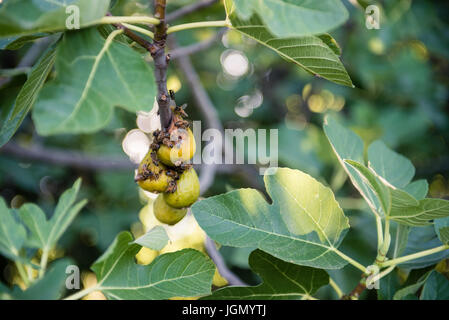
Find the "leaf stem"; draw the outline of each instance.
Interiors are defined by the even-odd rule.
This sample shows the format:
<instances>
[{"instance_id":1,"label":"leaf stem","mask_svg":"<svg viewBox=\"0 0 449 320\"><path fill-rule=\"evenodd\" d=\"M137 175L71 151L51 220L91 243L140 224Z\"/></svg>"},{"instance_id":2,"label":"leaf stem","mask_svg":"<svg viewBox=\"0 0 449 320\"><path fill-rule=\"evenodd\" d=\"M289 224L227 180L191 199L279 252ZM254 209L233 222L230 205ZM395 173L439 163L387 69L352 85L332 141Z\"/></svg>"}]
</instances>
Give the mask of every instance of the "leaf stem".
<instances>
[{"instance_id":1,"label":"leaf stem","mask_svg":"<svg viewBox=\"0 0 449 320\"><path fill-rule=\"evenodd\" d=\"M209 21L197 22L182 24L167 28L167 34L169 34L180 31L190 29L208 27L231 27L230 21L226 20L221 20L219 21Z\"/></svg>"},{"instance_id":2,"label":"leaf stem","mask_svg":"<svg viewBox=\"0 0 449 320\"><path fill-rule=\"evenodd\" d=\"M102 24L109 24L130 23L138 23L143 24L148 23L146 24L158 25L160 22L160 20L156 18L152 17L144 16L106 16L102 18L98 21Z\"/></svg>"},{"instance_id":3,"label":"leaf stem","mask_svg":"<svg viewBox=\"0 0 449 320\"><path fill-rule=\"evenodd\" d=\"M170 127L173 117L170 106L171 98L167 88L167 74L168 64L170 57L165 52L167 33L167 26L165 22L166 6L166 0L154 0L154 15L162 22L154 28L154 41L150 49L150 52L153 58L155 67L154 69L154 73L157 86L157 101L159 108L159 112L162 130L165 131Z\"/></svg>"},{"instance_id":4,"label":"leaf stem","mask_svg":"<svg viewBox=\"0 0 449 320\"><path fill-rule=\"evenodd\" d=\"M336 282L331 278L329 278L329 285L333 288L337 295L340 300L344 294L343 293L343 292Z\"/></svg>"},{"instance_id":5,"label":"leaf stem","mask_svg":"<svg viewBox=\"0 0 449 320\"><path fill-rule=\"evenodd\" d=\"M154 39L154 33L146 29L130 24L126 23L122 23L123 26L130 30L132 30L148 36L152 39Z\"/></svg>"},{"instance_id":6,"label":"leaf stem","mask_svg":"<svg viewBox=\"0 0 449 320\"><path fill-rule=\"evenodd\" d=\"M449 245L447 244L438 247L426 250L413 254L390 260L380 263L380 266L384 267L395 266L402 263L412 260L413 260L426 256L443 251L449 249Z\"/></svg>"},{"instance_id":7,"label":"leaf stem","mask_svg":"<svg viewBox=\"0 0 449 320\"><path fill-rule=\"evenodd\" d=\"M64 300L78 300L82 298L92 292L101 290L100 289L100 287L96 285L88 288L86 288L71 295L63 299Z\"/></svg>"},{"instance_id":8,"label":"leaf stem","mask_svg":"<svg viewBox=\"0 0 449 320\"><path fill-rule=\"evenodd\" d=\"M381 250L383 243L383 235L382 224L382 220L380 216L380 215L375 214L376 223L377 231L378 244L377 248L378 252Z\"/></svg>"},{"instance_id":9,"label":"leaf stem","mask_svg":"<svg viewBox=\"0 0 449 320\"><path fill-rule=\"evenodd\" d=\"M23 266L20 262L16 261L15 260L15 264L19 273L19 274L23 281L26 287L28 287L30 283L29 279L25 271Z\"/></svg>"},{"instance_id":10,"label":"leaf stem","mask_svg":"<svg viewBox=\"0 0 449 320\"><path fill-rule=\"evenodd\" d=\"M381 247L378 250L378 254L376 258L376 264L378 264L384 262L390 246L391 241L390 228L390 220L386 217L385 222L384 236Z\"/></svg>"},{"instance_id":11,"label":"leaf stem","mask_svg":"<svg viewBox=\"0 0 449 320\"><path fill-rule=\"evenodd\" d=\"M363 266L363 265L346 255L342 252L335 248L334 247L334 252L349 263L360 270L365 274L367 274L367 268Z\"/></svg>"},{"instance_id":12,"label":"leaf stem","mask_svg":"<svg viewBox=\"0 0 449 320\"><path fill-rule=\"evenodd\" d=\"M374 283L387 275L395 269L397 267L394 265L386 269L381 272L375 276L371 279L371 283ZM367 285L369 285L368 282Z\"/></svg>"},{"instance_id":13,"label":"leaf stem","mask_svg":"<svg viewBox=\"0 0 449 320\"><path fill-rule=\"evenodd\" d=\"M42 253L40 264L39 274L39 278L41 278L44 276L46 269L48 261L48 259L49 249L46 247L44 247Z\"/></svg>"}]
</instances>

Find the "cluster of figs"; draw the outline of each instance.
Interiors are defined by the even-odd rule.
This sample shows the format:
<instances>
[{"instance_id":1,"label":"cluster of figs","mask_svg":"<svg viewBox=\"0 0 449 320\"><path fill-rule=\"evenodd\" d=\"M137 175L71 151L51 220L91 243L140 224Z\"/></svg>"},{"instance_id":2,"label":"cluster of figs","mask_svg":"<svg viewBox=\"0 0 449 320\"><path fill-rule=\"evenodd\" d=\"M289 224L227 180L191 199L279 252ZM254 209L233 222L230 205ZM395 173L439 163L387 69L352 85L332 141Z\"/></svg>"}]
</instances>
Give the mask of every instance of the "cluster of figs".
<instances>
[{"instance_id":1,"label":"cluster of figs","mask_svg":"<svg viewBox=\"0 0 449 320\"><path fill-rule=\"evenodd\" d=\"M172 120L170 126L165 130L157 130L153 132L153 141L148 152L140 164L135 179L139 186L145 190L154 193L159 193L153 204L153 210L156 218L161 222L166 224L173 225L180 221L186 214L189 207L198 199L200 192L200 186L197 174L193 167L189 163L195 153L196 145L194 137L187 120L187 115L184 110L185 106L172 107Z\"/></svg>"}]
</instances>

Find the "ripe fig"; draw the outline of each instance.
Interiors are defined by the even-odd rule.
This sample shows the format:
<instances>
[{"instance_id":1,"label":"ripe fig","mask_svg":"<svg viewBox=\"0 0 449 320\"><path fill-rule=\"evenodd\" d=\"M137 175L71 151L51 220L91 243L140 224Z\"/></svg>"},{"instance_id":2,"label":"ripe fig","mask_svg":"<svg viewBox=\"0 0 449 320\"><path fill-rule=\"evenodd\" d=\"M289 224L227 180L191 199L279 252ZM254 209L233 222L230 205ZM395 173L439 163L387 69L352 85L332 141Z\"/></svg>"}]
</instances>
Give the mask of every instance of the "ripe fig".
<instances>
[{"instance_id":1,"label":"ripe fig","mask_svg":"<svg viewBox=\"0 0 449 320\"><path fill-rule=\"evenodd\" d=\"M159 195L156 199L153 205L154 207L154 214L157 219L161 222L169 225L173 225L180 221L186 214L187 210L186 208L178 209L172 207L166 203L163 196Z\"/></svg>"},{"instance_id":2,"label":"ripe fig","mask_svg":"<svg viewBox=\"0 0 449 320\"><path fill-rule=\"evenodd\" d=\"M137 175L136 180L140 187L145 190L151 192L165 192L169 184L170 179L166 173L166 167L160 163L157 165L154 163L151 154L151 149L142 161L139 166Z\"/></svg>"},{"instance_id":3,"label":"ripe fig","mask_svg":"<svg viewBox=\"0 0 449 320\"><path fill-rule=\"evenodd\" d=\"M200 191L200 185L198 177L195 170L191 168L182 173L177 183L177 187L175 192L171 193L164 193L163 196L166 203L171 206L175 208L183 208L191 206L194 202L198 199Z\"/></svg>"},{"instance_id":4,"label":"ripe fig","mask_svg":"<svg viewBox=\"0 0 449 320\"><path fill-rule=\"evenodd\" d=\"M164 164L168 166L177 166L188 161L192 158L194 154L196 149L196 145L194 137L192 132L189 127L186 129L177 129L172 132L170 136L170 141L174 146L170 147L164 144L161 145L157 152L158 159Z\"/></svg>"}]
</instances>

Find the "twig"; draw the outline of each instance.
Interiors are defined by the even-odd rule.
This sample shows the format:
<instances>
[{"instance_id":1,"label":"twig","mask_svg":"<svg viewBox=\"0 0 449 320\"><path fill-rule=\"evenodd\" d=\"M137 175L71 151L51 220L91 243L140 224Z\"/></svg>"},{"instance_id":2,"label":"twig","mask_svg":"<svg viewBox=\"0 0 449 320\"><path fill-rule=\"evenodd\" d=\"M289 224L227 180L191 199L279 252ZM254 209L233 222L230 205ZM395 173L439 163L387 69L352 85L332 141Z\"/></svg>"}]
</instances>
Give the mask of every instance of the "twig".
<instances>
[{"instance_id":1,"label":"twig","mask_svg":"<svg viewBox=\"0 0 449 320\"><path fill-rule=\"evenodd\" d=\"M150 52L153 58L155 66L155 78L158 91L157 100L159 107L159 111L161 122L161 127L165 130L170 126L172 119L172 113L170 107L170 96L167 89L167 72L169 56L165 54L165 50L167 34L167 27L165 19L166 0L155 0L155 17L161 21L155 28L154 37L154 42Z\"/></svg>"},{"instance_id":2,"label":"twig","mask_svg":"<svg viewBox=\"0 0 449 320\"><path fill-rule=\"evenodd\" d=\"M194 12L198 10L212 5L219 1L217 0L202 0L187 6L185 6L171 13L166 15L166 22L170 22L179 18L183 16Z\"/></svg>"},{"instance_id":3,"label":"twig","mask_svg":"<svg viewBox=\"0 0 449 320\"><path fill-rule=\"evenodd\" d=\"M208 39L205 40L188 46L174 48L170 53L170 58L171 60L175 60L183 56L188 56L207 49L214 45L218 41L222 38L222 36L226 33L228 29L226 28L222 28L213 36Z\"/></svg>"},{"instance_id":4,"label":"twig","mask_svg":"<svg viewBox=\"0 0 449 320\"><path fill-rule=\"evenodd\" d=\"M35 146L28 148L23 147L13 142L9 142L0 149L0 153L6 155L28 161L37 162L42 162L48 164L63 166L67 166L79 169L100 171L103 170L133 170L136 166L130 160L119 158L92 156L84 154L80 152L67 150L60 150Z\"/></svg>"},{"instance_id":5,"label":"twig","mask_svg":"<svg viewBox=\"0 0 449 320\"><path fill-rule=\"evenodd\" d=\"M237 276L227 267L223 258L220 253L219 253L213 240L206 236L205 247L207 252L210 257L215 264L221 276L225 278L228 281L229 285L236 286L247 286L247 284L245 283Z\"/></svg>"},{"instance_id":6,"label":"twig","mask_svg":"<svg viewBox=\"0 0 449 320\"><path fill-rule=\"evenodd\" d=\"M13 142L10 142L0 148L0 154L31 162L36 162L51 165L55 165L65 167L69 167L82 170L101 171L120 170L127 171L135 169L138 166L126 158L116 157L92 156L79 151L63 149L63 150L38 146L34 146L27 148L21 146ZM222 174L237 175L245 180L250 187L259 189L264 187L255 179L258 173L254 168L248 165L221 165L216 168L217 172ZM207 166L200 167L201 175L206 174L204 171Z\"/></svg>"},{"instance_id":7,"label":"twig","mask_svg":"<svg viewBox=\"0 0 449 320\"><path fill-rule=\"evenodd\" d=\"M132 40L137 43L148 51L150 51L152 47L153 44L135 33L121 23L115 23L113 24L112 24L115 28L124 30L124 34ZM111 14L107 12L107 16L111 16Z\"/></svg>"},{"instance_id":8,"label":"twig","mask_svg":"<svg viewBox=\"0 0 449 320\"><path fill-rule=\"evenodd\" d=\"M341 297L341 300L357 300L364 291L366 288L365 275L364 277L363 275L361 280L353 290L348 294Z\"/></svg>"}]
</instances>

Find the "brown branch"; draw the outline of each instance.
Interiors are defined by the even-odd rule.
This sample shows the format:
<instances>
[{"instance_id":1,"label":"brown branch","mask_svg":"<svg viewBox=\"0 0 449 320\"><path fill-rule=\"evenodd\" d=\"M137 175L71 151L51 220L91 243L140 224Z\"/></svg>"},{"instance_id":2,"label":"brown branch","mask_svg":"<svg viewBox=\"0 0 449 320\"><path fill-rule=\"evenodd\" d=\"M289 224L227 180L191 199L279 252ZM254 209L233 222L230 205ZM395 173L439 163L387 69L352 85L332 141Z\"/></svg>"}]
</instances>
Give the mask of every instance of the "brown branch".
<instances>
[{"instance_id":1,"label":"brown branch","mask_svg":"<svg viewBox=\"0 0 449 320\"><path fill-rule=\"evenodd\" d=\"M206 237L205 246L207 252L209 256L215 264L221 276L226 279L231 286L247 286L247 284L245 283L228 268L223 258L217 249L214 241L208 237Z\"/></svg>"},{"instance_id":2,"label":"brown branch","mask_svg":"<svg viewBox=\"0 0 449 320\"><path fill-rule=\"evenodd\" d=\"M177 19L185 15L189 14L198 10L209 6L214 4L219 1L217 0L202 0L187 6L185 6L169 14L167 14L166 18L166 22L169 22Z\"/></svg>"},{"instance_id":3,"label":"brown branch","mask_svg":"<svg viewBox=\"0 0 449 320\"><path fill-rule=\"evenodd\" d=\"M14 158L29 162L35 162L45 164L91 171L113 171L121 170L126 171L133 170L138 166L125 157L97 156L89 155L76 150L59 149L39 146L23 147L12 141L0 148L0 154L5 156ZM216 168L218 173L230 175L237 175L248 183L248 186L255 188L260 188L262 187L256 180L257 171L252 169L249 165L221 165ZM201 167L199 172L203 175L205 168Z\"/></svg>"},{"instance_id":4,"label":"brown branch","mask_svg":"<svg viewBox=\"0 0 449 320\"><path fill-rule=\"evenodd\" d=\"M358 300L360 296L365 290L367 288L366 285L366 276L364 275L363 274L362 278L355 288L348 294L341 297L341 300Z\"/></svg>"},{"instance_id":5,"label":"brown branch","mask_svg":"<svg viewBox=\"0 0 449 320\"><path fill-rule=\"evenodd\" d=\"M154 38L154 42L150 52L153 58L155 66L155 78L158 91L157 100L159 107L159 111L161 122L161 127L165 130L170 126L172 119L172 113L170 107L170 96L167 89L167 72L169 56L165 54L166 39L167 35L166 33L167 27L165 19L166 0L155 0L155 17L159 19L160 23L155 27Z\"/></svg>"}]
</instances>

